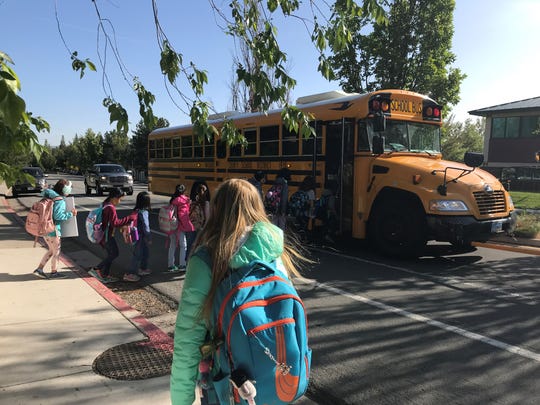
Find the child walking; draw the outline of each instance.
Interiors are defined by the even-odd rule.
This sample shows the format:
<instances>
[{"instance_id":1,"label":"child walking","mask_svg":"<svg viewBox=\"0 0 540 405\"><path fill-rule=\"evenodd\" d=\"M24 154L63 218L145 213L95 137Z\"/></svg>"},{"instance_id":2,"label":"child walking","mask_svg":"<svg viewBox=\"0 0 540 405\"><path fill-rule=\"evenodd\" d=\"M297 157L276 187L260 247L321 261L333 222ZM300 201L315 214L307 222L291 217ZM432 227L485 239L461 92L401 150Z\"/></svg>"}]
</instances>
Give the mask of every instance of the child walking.
<instances>
[{"instance_id":1,"label":"child walking","mask_svg":"<svg viewBox=\"0 0 540 405\"><path fill-rule=\"evenodd\" d=\"M44 198L48 198L53 200L53 219L55 226L55 230L44 237L48 250L43 257L33 274L41 278L62 278L66 276L56 271L61 249L61 232L60 223L69 219L77 214L77 211L74 209L70 212L66 210L66 204L64 198L70 194L72 190L72 183L68 180L64 179L60 179L52 189L48 189L43 192ZM46 275L43 270L46 264L51 258L51 271L50 275Z\"/></svg>"},{"instance_id":2,"label":"child walking","mask_svg":"<svg viewBox=\"0 0 540 405\"><path fill-rule=\"evenodd\" d=\"M189 217L190 205L190 201L189 197L185 195L186 187L182 184L176 186L175 191L170 200L171 205L175 206L178 220L178 227L176 231L169 235L168 260L168 272L185 271L186 267L186 252L187 248L186 243L186 232L190 232L195 231ZM179 266L175 266L175 255L177 247L179 248Z\"/></svg>"},{"instance_id":3,"label":"child walking","mask_svg":"<svg viewBox=\"0 0 540 405\"><path fill-rule=\"evenodd\" d=\"M115 238L115 231L116 229L132 223L134 219L132 215L127 216L121 219L118 218L116 208L125 194L120 188L113 188L103 203L102 222L101 226L104 233L104 237L100 244L105 248L108 256L95 267L89 270L89 274L101 281L103 283L109 283L118 281L118 278L110 276L110 268L114 260L118 257L119 253L118 245Z\"/></svg>"},{"instance_id":4,"label":"child walking","mask_svg":"<svg viewBox=\"0 0 540 405\"><path fill-rule=\"evenodd\" d=\"M149 275L152 271L148 269L149 247L152 242L149 220L149 214L151 207L150 194L145 191L138 193L135 206L133 212L133 216L136 217L136 226L138 231L139 239L135 244L133 248L133 257L128 272L123 277L123 281L136 282L140 280L140 276Z\"/></svg>"},{"instance_id":5,"label":"child walking","mask_svg":"<svg viewBox=\"0 0 540 405\"><path fill-rule=\"evenodd\" d=\"M280 268L290 277L299 275L297 264L305 260L285 239L282 230L270 223L257 189L246 180L236 179L228 179L221 184L211 202L210 215L193 247L195 253L200 245L207 250L213 264L209 264L195 254L191 256L179 305L174 336L174 350L170 383L171 401L173 405L191 404L195 399L195 390L201 356L200 348L211 331L212 319L212 308L218 285L228 274L255 260L271 262L275 260L279 262ZM208 382L213 385L212 378Z\"/></svg>"}]
</instances>

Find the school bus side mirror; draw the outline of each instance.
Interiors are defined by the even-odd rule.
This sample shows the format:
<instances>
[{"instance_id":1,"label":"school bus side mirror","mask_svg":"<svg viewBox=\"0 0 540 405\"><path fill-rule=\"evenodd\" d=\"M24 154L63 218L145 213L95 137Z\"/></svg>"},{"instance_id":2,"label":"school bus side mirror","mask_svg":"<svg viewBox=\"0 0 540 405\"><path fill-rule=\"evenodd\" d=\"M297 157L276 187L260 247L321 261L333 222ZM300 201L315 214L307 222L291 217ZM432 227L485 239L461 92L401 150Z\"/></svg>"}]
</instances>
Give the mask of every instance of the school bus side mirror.
<instances>
[{"instance_id":1,"label":"school bus side mirror","mask_svg":"<svg viewBox=\"0 0 540 405\"><path fill-rule=\"evenodd\" d=\"M483 162L484 161L484 157L482 153L468 152L466 152L464 156L464 162L467 166L475 168L475 167L479 167Z\"/></svg>"},{"instance_id":2,"label":"school bus side mirror","mask_svg":"<svg viewBox=\"0 0 540 405\"><path fill-rule=\"evenodd\" d=\"M386 129L386 117L383 113L379 112L374 115L372 120L373 130L375 132L384 132Z\"/></svg>"}]
</instances>

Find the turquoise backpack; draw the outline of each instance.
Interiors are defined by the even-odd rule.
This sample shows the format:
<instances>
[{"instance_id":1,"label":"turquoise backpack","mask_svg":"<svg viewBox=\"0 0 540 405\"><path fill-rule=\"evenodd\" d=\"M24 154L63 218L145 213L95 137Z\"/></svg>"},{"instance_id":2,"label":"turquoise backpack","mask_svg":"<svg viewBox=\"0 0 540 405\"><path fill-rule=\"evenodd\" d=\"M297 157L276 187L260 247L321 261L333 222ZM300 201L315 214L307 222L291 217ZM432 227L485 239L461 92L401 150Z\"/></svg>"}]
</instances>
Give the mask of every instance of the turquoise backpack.
<instances>
[{"instance_id":1,"label":"turquoise backpack","mask_svg":"<svg viewBox=\"0 0 540 405\"><path fill-rule=\"evenodd\" d=\"M220 403L228 403L232 396L239 404L246 405L248 401L241 399L237 389L247 380L254 382L257 393L254 399L256 404L277 405L289 404L302 396L307 391L311 362L311 350L308 345L307 326L307 317L303 303L294 287L284 272L278 268L282 266L280 259L279 264L254 261L242 268L233 270L219 285L214 300L213 312L214 342L219 342L213 356L212 376L213 386ZM208 251L204 248L200 248L194 253L207 263L211 263Z\"/></svg>"}]
</instances>

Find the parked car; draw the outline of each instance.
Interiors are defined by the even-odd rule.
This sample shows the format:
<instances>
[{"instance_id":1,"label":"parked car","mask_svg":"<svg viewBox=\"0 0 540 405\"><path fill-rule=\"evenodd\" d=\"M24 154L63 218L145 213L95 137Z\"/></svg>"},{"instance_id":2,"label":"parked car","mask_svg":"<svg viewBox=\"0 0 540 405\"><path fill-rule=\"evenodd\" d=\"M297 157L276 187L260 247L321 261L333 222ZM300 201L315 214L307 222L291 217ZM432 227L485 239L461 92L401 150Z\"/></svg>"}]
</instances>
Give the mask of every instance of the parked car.
<instances>
[{"instance_id":1,"label":"parked car","mask_svg":"<svg viewBox=\"0 0 540 405\"><path fill-rule=\"evenodd\" d=\"M104 192L114 188L120 188L129 195L133 195L133 176L125 170L123 166L116 164L94 164L92 168L85 173L84 179L86 195L90 195L93 189L95 189L97 194L101 196Z\"/></svg>"},{"instance_id":2,"label":"parked car","mask_svg":"<svg viewBox=\"0 0 540 405\"><path fill-rule=\"evenodd\" d=\"M16 198L19 194L28 193L40 193L47 188L47 183L46 178L49 175L44 174L40 167L25 167L21 170L25 173L30 175L35 179L31 183L26 180L18 180L12 187L12 195Z\"/></svg>"}]
</instances>

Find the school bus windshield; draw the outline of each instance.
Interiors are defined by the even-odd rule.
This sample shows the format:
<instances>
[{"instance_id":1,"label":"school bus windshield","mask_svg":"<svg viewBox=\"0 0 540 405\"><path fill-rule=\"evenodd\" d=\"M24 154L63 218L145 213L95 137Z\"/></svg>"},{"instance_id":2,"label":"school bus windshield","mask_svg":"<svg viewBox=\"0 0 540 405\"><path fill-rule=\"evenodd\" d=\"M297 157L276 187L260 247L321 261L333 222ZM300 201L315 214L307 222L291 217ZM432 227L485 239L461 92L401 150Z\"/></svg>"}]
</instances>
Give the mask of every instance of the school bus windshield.
<instances>
[{"instance_id":1,"label":"school bus windshield","mask_svg":"<svg viewBox=\"0 0 540 405\"><path fill-rule=\"evenodd\" d=\"M385 137L385 152L407 152L426 153L433 154L440 153L440 128L435 125L420 123L401 121L387 120L386 125L386 130L378 134Z\"/></svg>"}]
</instances>

